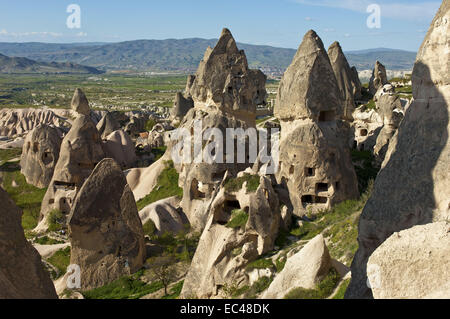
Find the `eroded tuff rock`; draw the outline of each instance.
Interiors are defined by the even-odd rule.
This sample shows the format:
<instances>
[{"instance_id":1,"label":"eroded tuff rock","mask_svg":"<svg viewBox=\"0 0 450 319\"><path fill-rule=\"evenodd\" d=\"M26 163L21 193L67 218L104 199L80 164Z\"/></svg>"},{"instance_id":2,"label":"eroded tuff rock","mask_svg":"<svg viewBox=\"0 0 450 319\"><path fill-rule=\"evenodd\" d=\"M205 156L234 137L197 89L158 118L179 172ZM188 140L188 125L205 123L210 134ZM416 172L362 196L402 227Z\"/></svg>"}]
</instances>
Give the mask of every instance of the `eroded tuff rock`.
<instances>
[{"instance_id":1,"label":"eroded tuff rock","mask_svg":"<svg viewBox=\"0 0 450 319\"><path fill-rule=\"evenodd\" d=\"M96 127L100 134L102 139L106 139L109 135L115 131L120 130L120 127L121 128L119 123L116 119L116 117L113 113L107 112L98 123Z\"/></svg>"},{"instance_id":2,"label":"eroded tuff rock","mask_svg":"<svg viewBox=\"0 0 450 319\"><path fill-rule=\"evenodd\" d=\"M0 136L5 136L12 137L25 134L41 124L51 125L65 130L68 125L66 119L56 114L52 110L46 109L0 109Z\"/></svg>"},{"instance_id":3,"label":"eroded tuff rock","mask_svg":"<svg viewBox=\"0 0 450 319\"><path fill-rule=\"evenodd\" d=\"M372 297L372 293L366 284L366 273L367 261L374 251L393 233L419 225L450 218L449 204L450 192L449 164L450 160L449 125L450 85L450 52L448 48L450 37L450 1L444 1L434 19L418 53L412 76L414 102L407 110L398 130L391 140L384 162L384 167L379 173L374 186L374 190L363 211L359 223L359 247L352 264L352 280L346 293L346 298L355 298Z\"/></svg>"},{"instance_id":4,"label":"eroded tuff rock","mask_svg":"<svg viewBox=\"0 0 450 319\"><path fill-rule=\"evenodd\" d=\"M145 255L144 235L135 200L119 165L112 159L104 159L97 165L83 185L76 197L68 219L71 247L71 264L78 264L81 269L81 289L85 290L102 286L124 275L128 275L137 271L143 266Z\"/></svg>"},{"instance_id":5,"label":"eroded tuff rock","mask_svg":"<svg viewBox=\"0 0 450 319\"><path fill-rule=\"evenodd\" d=\"M43 188L48 186L52 178L56 164L58 160L59 156L61 141L60 132L55 128L42 124L31 130L25 139L20 162L21 172L25 177L28 183L40 188Z\"/></svg>"},{"instance_id":6,"label":"eroded tuff rock","mask_svg":"<svg viewBox=\"0 0 450 319\"><path fill-rule=\"evenodd\" d=\"M298 253L287 259L285 266L281 272L277 275L267 290L262 296L263 299L281 299L292 289L300 287L307 289L315 289L316 285L327 275L332 265L332 261L323 236L320 234L308 242Z\"/></svg>"},{"instance_id":7,"label":"eroded tuff rock","mask_svg":"<svg viewBox=\"0 0 450 319\"><path fill-rule=\"evenodd\" d=\"M80 114L85 115L90 115L91 109L90 111L89 103L83 91L79 88L76 88L71 103L71 109Z\"/></svg>"},{"instance_id":8,"label":"eroded tuff rock","mask_svg":"<svg viewBox=\"0 0 450 319\"><path fill-rule=\"evenodd\" d=\"M280 212L278 198L268 178L261 176L259 185L256 191L248 191L245 182L239 190L227 190L226 186L221 187L211 206L211 214L201 237L187 276L184 283L181 295L186 298L206 298L223 297L225 292L221 289L226 285L233 285L242 286L249 283L249 276L246 271L247 264L274 248L274 244L280 225ZM248 214L248 218L244 226L232 228L229 223L238 214Z\"/></svg>"},{"instance_id":9,"label":"eroded tuff rock","mask_svg":"<svg viewBox=\"0 0 450 319\"><path fill-rule=\"evenodd\" d=\"M106 157L113 158L124 169L128 168L133 167L137 160L134 144L129 135L120 129L109 134L105 139L103 143Z\"/></svg>"},{"instance_id":10,"label":"eroded tuff rock","mask_svg":"<svg viewBox=\"0 0 450 319\"><path fill-rule=\"evenodd\" d=\"M194 106L194 101L193 103L192 97L188 96L186 97L181 93L177 93L174 101L174 105L172 109L171 110L171 120L174 121L178 121L182 120L189 110Z\"/></svg>"},{"instance_id":11,"label":"eroded tuff rock","mask_svg":"<svg viewBox=\"0 0 450 319\"><path fill-rule=\"evenodd\" d=\"M22 213L4 190L0 187L0 284L0 299L52 299L57 298L54 286L49 275L44 268L39 254L33 246L26 240L21 223L21 217Z\"/></svg>"},{"instance_id":12,"label":"eroded tuff rock","mask_svg":"<svg viewBox=\"0 0 450 319\"><path fill-rule=\"evenodd\" d=\"M388 81L386 71L386 70L383 64L382 64L378 61L376 61L374 69L372 73L372 75L369 82L369 92L374 95L378 90L380 88L389 82Z\"/></svg>"},{"instance_id":13,"label":"eroded tuff rock","mask_svg":"<svg viewBox=\"0 0 450 319\"><path fill-rule=\"evenodd\" d=\"M39 224L35 231L43 231L48 228L47 218L48 213L55 209L60 211L64 214L68 214L72 206L74 198L85 180L91 173L94 168L105 156L101 138L94 123L89 115L79 114L73 122L72 126L68 134L64 138L61 144L59 159L55 167L53 176L47 191L43 199L40 215Z\"/></svg>"},{"instance_id":14,"label":"eroded tuff rock","mask_svg":"<svg viewBox=\"0 0 450 319\"><path fill-rule=\"evenodd\" d=\"M210 204L226 171L233 176L251 165L251 158L244 158L243 163L238 163L236 155L233 163L219 163L217 156L223 156L224 162L226 146L225 139L227 128L241 128L245 130L251 127L255 128L255 114L257 105L265 103L266 93L265 87L266 77L260 70L249 70L245 53L238 50L234 39L229 30L224 29L217 44L213 49L208 48L203 59L200 63L196 75L188 78L186 93L190 95L194 102L194 108L190 109L180 124L179 130L191 135L186 139L191 142L191 149L194 149L194 143L201 143L203 152L209 152L214 158L213 162L190 163L176 164L175 166L180 175L179 184L183 189L183 199L181 205L189 219L192 226L199 230L203 229L208 219L209 212L207 208ZM216 149L214 154L204 146L209 145L217 138L213 135L203 143L194 138L206 137L205 133L212 128L216 128L221 131L224 142L224 150ZM176 151L169 145L169 151L173 155ZM195 129L195 123L201 123L201 127ZM248 151L248 141L238 141L245 144Z\"/></svg>"},{"instance_id":15,"label":"eroded tuff rock","mask_svg":"<svg viewBox=\"0 0 450 319\"><path fill-rule=\"evenodd\" d=\"M337 82L343 101L343 111L342 113L345 120L353 121L352 114L355 108L355 95L361 96L361 85L358 78L358 74L356 71L356 79L354 71L350 67L339 43L340 42L335 42L328 48L328 54Z\"/></svg>"},{"instance_id":16,"label":"eroded tuff rock","mask_svg":"<svg viewBox=\"0 0 450 319\"><path fill-rule=\"evenodd\" d=\"M322 42L315 32L310 30L306 34L291 64L285 73L279 87L276 106L274 110L276 117L280 119L281 128L280 147L280 169L277 175L277 181L288 188L295 215L301 216L308 210L314 211L330 208L334 203L359 196L356 176L351 161L348 146L349 127L341 119L342 102L334 73Z\"/></svg>"},{"instance_id":17,"label":"eroded tuff rock","mask_svg":"<svg viewBox=\"0 0 450 319\"><path fill-rule=\"evenodd\" d=\"M367 266L368 276L374 298L379 299L411 299L435 297L450 299L450 290L448 285L450 281L450 222L437 222L418 226L393 234L376 249L369 258ZM441 288L447 285L446 289Z\"/></svg>"}]
</instances>

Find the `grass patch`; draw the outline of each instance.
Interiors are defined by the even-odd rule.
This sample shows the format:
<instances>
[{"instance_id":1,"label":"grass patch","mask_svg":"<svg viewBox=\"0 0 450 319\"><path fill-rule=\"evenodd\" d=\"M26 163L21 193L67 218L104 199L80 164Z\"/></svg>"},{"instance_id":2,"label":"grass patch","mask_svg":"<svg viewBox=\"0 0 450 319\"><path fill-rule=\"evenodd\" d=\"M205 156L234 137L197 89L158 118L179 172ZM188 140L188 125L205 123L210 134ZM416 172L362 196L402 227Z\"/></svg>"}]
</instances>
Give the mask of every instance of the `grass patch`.
<instances>
[{"instance_id":1,"label":"grass patch","mask_svg":"<svg viewBox=\"0 0 450 319\"><path fill-rule=\"evenodd\" d=\"M19 208L21 208L23 212L22 219L22 225L25 230L31 230L37 226L42 201L47 189L40 189L27 183L25 177L20 172L20 167L18 162L10 163L12 162L4 162L0 167L0 172L2 172L3 184L3 188L10 196ZM3 159L15 158L19 153L19 148L15 151L7 150L0 150L0 153ZM17 188L12 186L13 180L17 184Z\"/></svg>"},{"instance_id":2,"label":"grass patch","mask_svg":"<svg viewBox=\"0 0 450 319\"><path fill-rule=\"evenodd\" d=\"M59 273L58 278L65 274L68 266L70 265L71 249L70 247L66 247L65 249L62 249L58 251L51 257L47 260L47 261L58 269Z\"/></svg>"},{"instance_id":3,"label":"grass patch","mask_svg":"<svg viewBox=\"0 0 450 319\"><path fill-rule=\"evenodd\" d=\"M63 229L64 228L65 218L64 214L60 211L57 209L53 209L55 210L50 211L47 218L49 226L48 229L50 231L59 231Z\"/></svg>"},{"instance_id":4,"label":"grass patch","mask_svg":"<svg viewBox=\"0 0 450 319\"><path fill-rule=\"evenodd\" d=\"M40 237L34 240L34 243L41 245L52 245L61 244L65 242L57 240L56 239L50 238L47 236L42 236L44 237Z\"/></svg>"},{"instance_id":5,"label":"grass patch","mask_svg":"<svg viewBox=\"0 0 450 319\"><path fill-rule=\"evenodd\" d=\"M274 280L273 279L266 276L259 278L249 289L248 288L244 294L244 299L256 299L258 295L268 288L272 282Z\"/></svg>"},{"instance_id":6,"label":"grass patch","mask_svg":"<svg viewBox=\"0 0 450 319\"><path fill-rule=\"evenodd\" d=\"M231 218L226 225L226 227L233 228L244 228L248 220L249 216L245 211L238 209L236 209L232 211Z\"/></svg>"},{"instance_id":7,"label":"grass patch","mask_svg":"<svg viewBox=\"0 0 450 319\"><path fill-rule=\"evenodd\" d=\"M162 283L158 281L148 284L147 284L139 279L143 274L143 269L135 274L130 276L125 276L120 278L113 282L102 287L96 288L82 293L85 299L138 299L144 296L155 292L163 288Z\"/></svg>"},{"instance_id":8,"label":"grass patch","mask_svg":"<svg viewBox=\"0 0 450 319\"><path fill-rule=\"evenodd\" d=\"M293 289L287 294L285 295L284 299L324 299L330 296L334 290L338 283L340 279L339 275L336 270L332 268L324 279L317 285L315 289L307 289L300 287Z\"/></svg>"},{"instance_id":9,"label":"grass patch","mask_svg":"<svg viewBox=\"0 0 450 319\"><path fill-rule=\"evenodd\" d=\"M248 264L246 267L247 270L250 271L254 269L259 269L274 268L275 266L272 261L271 259L262 258L254 261Z\"/></svg>"},{"instance_id":10,"label":"grass patch","mask_svg":"<svg viewBox=\"0 0 450 319\"><path fill-rule=\"evenodd\" d=\"M156 227L154 223L150 218L143 226L144 234L150 237L155 234L156 228Z\"/></svg>"},{"instance_id":11,"label":"grass patch","mask_svg":"<svg viewBox=\"0 0 450 319\"><path fill-rule=\"evenodd\" d=\"M345 293L347 289L350 282L350 279L346 279L341 285L338 290L334 297L331 299L344 299Z\"/></svg>"},{"instance_id":12,"label":"grass patch","mask_svg":"<svg viewBox=\"0 0 450 319\"><path fill-rule=\"evenodd\" d=\"M155 162L161 158L165 153L167 149L167 146L160 146L162 147L153 148L152 147L151 152L154 156L154 160Z\"/></svg>"},{"instance_id":13,"label":"grass patch","mask_svg":"<svg viewBox=\"0 0 450 319\"><path fill-rule=\"evenodd\" d=\"M240 190L241 189L244 182L247 182L247 191L250 192L255 192L259 186L260 182L260 178L259 175L253 175L246 173L242 176L237 178L228 179L225 183L224 186L226 191L229 192L235 192Z\"/></svg>"},{"instance_id":14,"label":"grass patch","mask_svg":"<svg viewBox=\"0 0 450 319\"><path fill-rule=\"evenodd\" d=\"M150 132L157 123L153 118L151 118L146 122L145 126L145 130L148 132Z\"/></svg>"},{"instance_id":15,"label":"grass patch","mask_svg":"<svg viewBox=\"0 0 450 319\"><path fill-rule=\"evenodd\" d=\"M2 162L5 162L15 158L20 157L21 153L22 153L22 149L18 148L13 148L11 149L5 149L0 150L0 164L2 164Z\"/></svg>"},{"instance_id":16,"label":"grass patch","mask_svg":"<svg viewBox=\"0 0 450 319\"><path fill-rule=\"evenodd\" d=\"M159 200L174 196L183 197L183 189L178 186L179 175L175 168L172 161L166 161L166 168L163 170L158 178L157 184L151 192L151 193L140 200L137 203L138 210L140 210L152 203L153 203Z\"/></svg>"},{"instance_id":17,"label":"grass patch","mask_svg":"<svg viewBox=\"0 0 450 319\"><path fill-rule=\"evenodd\" d=\"M182 280L174 285L171 289L170 294L166 296L163 296L162 299L178 299L178 298L181 293L183 287L184 281L185 280Z\"/></svg>"}]
</instances>

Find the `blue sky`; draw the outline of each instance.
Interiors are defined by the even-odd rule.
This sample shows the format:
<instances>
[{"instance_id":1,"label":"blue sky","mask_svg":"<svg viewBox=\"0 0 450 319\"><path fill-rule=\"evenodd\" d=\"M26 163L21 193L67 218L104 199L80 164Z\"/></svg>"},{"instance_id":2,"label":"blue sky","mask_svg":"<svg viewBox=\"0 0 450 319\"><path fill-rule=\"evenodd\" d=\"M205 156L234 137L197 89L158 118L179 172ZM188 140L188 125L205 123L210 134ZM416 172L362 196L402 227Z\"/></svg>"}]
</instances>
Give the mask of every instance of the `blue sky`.
<instances>
[{"instance_id":1,"label":"blue sky","mask_svg":"<svg viewBox=\"0 0 450 319\"><path fill-rule=\"evenodd\" d=\"M441 1L409 0L233 0L130 0L126 1L86 0L0 0L0 42L7 42L113 42L140 39L193 38L217 38L222 28L229 27L238 42L293 48L297 48L305 32L313 28L319 35L327 46L337 39L345 50L353 50L384 47L416 51L420 45L433 17L440 5ZM81 29L69 29L66 25L67 17L71 14L66 12L67 5L74 3L81 7ZM367 6L373 3L379 4L381 9L381 28L368 29L366 21L370 14L366 12Z\"/></svg>"}]
</instances>

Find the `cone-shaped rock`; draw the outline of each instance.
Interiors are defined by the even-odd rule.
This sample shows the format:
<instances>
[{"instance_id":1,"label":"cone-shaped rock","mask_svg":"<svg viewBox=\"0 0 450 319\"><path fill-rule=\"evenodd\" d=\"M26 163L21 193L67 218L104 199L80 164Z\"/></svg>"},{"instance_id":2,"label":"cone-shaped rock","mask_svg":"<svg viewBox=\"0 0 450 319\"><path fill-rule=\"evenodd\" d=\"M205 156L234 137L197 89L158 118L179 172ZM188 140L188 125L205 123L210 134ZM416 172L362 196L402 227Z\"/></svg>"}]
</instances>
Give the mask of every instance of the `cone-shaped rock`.
<instances>
[{"instance_id":1,"label":"cone-shaped rock","mask_svg":"<svg viewBox=\"0 0 450 319\"><path fill-rule=\"evenodd\" d=\"M449 201L450 197L450 175L449 171L450 161L449 123L450 101L450 52L447 47L450 40L450 1L446 0L442 4L418 52L412 76L412 81L414 101L408 109L398 130L390 142L382 169L376 179L373 192L360 217L358 239L359 247L352 264L352 279L345 297L352 298L372 297L371 291L366 284L367 261L374 251L393 233L418 225L422 225L437 221L450 219ZM442 278L442 284L448 283L449 278Z\"/></svg>"},{"instance_id":2,"label":"cone-shaped rock","mask_svg":"<svg viewBox=\"0 0 450 319\"><path fill-rule=\"evenodd\" d=\"M274 113L280 120L281 127L280 150L280 169L277 175L278 182L287 186L294 209L294 214L301 216L308 210L316 211L329 208L336 203L348 199L358 197L358 191L356 175L352 164L346 138L349 127L336 115L341 111L342 104L334 73L320 39L314 31L308 31L292 63L286 72L281 81Z\"/></svg>"},{"instance_id":3,"label":"cone-shaped rock","mask_svg":"<svg viewBox=\"0 0 450 319\"><path fill-rule=\"evenodd\" d=\"M291 64L287 69L280 83L274 113L277 118L284 120L304 119L308 118L317 121L321 117L334 120L342 115L342 100L333 70L329 58L321 40L313 30L309 30L306 34Z\"/></svg>"},{"instance_id":4,"label":"cone-shaped rock","mask_svg":"<svg viewBox=\"0 0 450 319\"><path fill-rule=\"evenodd\" d=\"M346 58L339 43L340 42L335 42L328 48L328 54L337 82L342 98L344 102L343 107L343 115L344 119L351 121L353 119L352 114L355 108L354 94L357 89L358 84L354 82L354 74L348 63Z\"/></svg>"},{"instance_id":5,"label":"cone-shaped rock","mask_svg":"<svg viewBox=\"0 0 450 319\"><path fill-rule=\"evenodd\" d=\"M57 298L55 288L48 273L44 268L39 254L33 246L26 240L21 223L21 213L19 209L4 190L0 187L0 293L0 299L50 299Z\"/></svg>"},{"instance_id":6,"label":"cone-shaped rock","mask_svg":"<svg viewBox=\"0 0 450 319\"><path fill-rule=\"evenodd\" d=\"M55 166L58 160L59 156L61 141L62 140L57 129L47 125L41 124L28 133L23 145L20 164L21 168L21 172L25 177L28 183L41 188L47 187L51 181L54 171Z\"/></svg>"},{"instance_id":7,"label":"cone-shaped rock","mask_svg":"<svg viewBox=\"0 0 450 319\"><path fill-rule=\"evenodd\" d=\"M81 290L90 289L102 286L121 277L135 272L142 268L145 256L144 238L142 226L134 197L127 183L120 166L113 159L104 159L99 163L85 182L77 195L68 219L69 230L71 243L71 264L78 264L81 269Z\"/></svg>"},{"instance_id":8,"label":"cone-shaped rock","mask_svg":"<svg viewBox=\"0 0 450 319\"><path fill-rule=\"evenodd\" d=\"M174 105L171 111L171 118L174 119L182 119L187 113L194 105L194 103L191 97L190 96L186 98L184 97L182 93L177 93L174 101Z\"/></svg>"},{"instance_id":9,"label":"cone-shaped rock","mask_svg":"<svg viewBox=\"0 0 450 319\"><path fill-rule=\"evenodd\" d=\"M104 139L113 132L120 129L120 125L113 114L113 113L109 112L108 111L98 123L96 127L100 134L102 139Z\"/></svg>"},{"instance_id":10,"label":"cone-shaped rock","mask_svg":"<svg viewBox=\"0 0 450 319\"><path fill-rule=\"evenodd\" d=\"M372 75L369 82L369 92L374 95L375 95L378 90L386 84L388 83L386 71L385 66L378 61L376 61L374 69L372 73Z\"/></svg>"},{"instance_id":11,"label":"cone-shaped rock","mask_svg":"<svg viewBox=\"0 0 450 319\"><path fill-rule=\"evenodd\" d=\"M83 91L79 88L77 88L74 93L71 103L71 108L79 114L88 115L90 114L90 109L88 100L85 95Z\"/></svg>"}]
</instances>

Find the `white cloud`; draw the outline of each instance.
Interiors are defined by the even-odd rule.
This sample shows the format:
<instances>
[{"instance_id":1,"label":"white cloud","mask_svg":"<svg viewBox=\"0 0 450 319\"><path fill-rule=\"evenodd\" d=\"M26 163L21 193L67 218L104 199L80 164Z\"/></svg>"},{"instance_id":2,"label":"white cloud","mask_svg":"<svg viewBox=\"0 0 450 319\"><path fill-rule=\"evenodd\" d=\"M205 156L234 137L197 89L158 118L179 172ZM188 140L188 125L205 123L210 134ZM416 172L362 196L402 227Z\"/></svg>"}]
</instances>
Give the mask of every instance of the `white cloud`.
<instances>
[{"instance_id":1,"label":"white cloud","mask_svg":"<svg viewBox=\"0 0 450 319\"><path fill-rule=\"evenodd\" d=\"M326 28L322 30L325 32L335 32L335 29L333 28Z\"/></svg>"},{"instance_id":2,"label":"white cloud","mask_svg":"<svg viewBox=\"0 0 450 319\"><path fill-rule=\"evenodd\" d=\"M310 17L305 17L305 20L307 21L311 21L314 20Z\"/></svg>"},{"instance_id":3,"label":"white cloud","mask_svg":"<svg viewBox=\"0 0 450 319\"><path fill-rule=\"evenodd\" d=\"M294 0L295 2L306 5L346 9L349 10L367 14L366 9L371 4L379 4L381 8L381 16L404 20L431 20L436 13L441 3L440 1L432 1L409 4L401 2L390 2L386 0L381 1L373 0Z\"/></svg>"},{"instance_id":4,"label":"white cloud","mask_svg":"<svg viewBox=\"0 0 450 319\"><path fill-rule=\"evenodd\" d=\"M85 32L80 32L75 35L78 37L86 37L87 35L87 33Z\"/></svg>"},{"instance_id":5,"label":"white cloud","mask_svg":"<svg viewBox=\"0 0 450 319\"><path fill-rule=\"evenodd\" d=\"M0 31L0 35L3 36L16 37L14 38L23 37L35 36L46 37L60 37L64 34L61 33L51 32L34 32L36 31L30 32L19 32L21 33L15 32L8 32L7 30L3 29Z\"/></svg>"}]
</instances>

